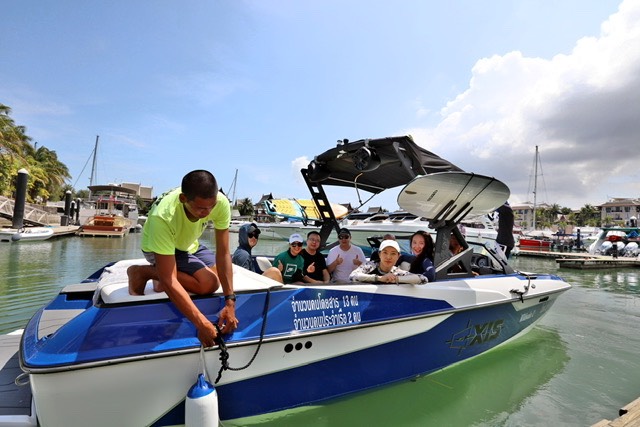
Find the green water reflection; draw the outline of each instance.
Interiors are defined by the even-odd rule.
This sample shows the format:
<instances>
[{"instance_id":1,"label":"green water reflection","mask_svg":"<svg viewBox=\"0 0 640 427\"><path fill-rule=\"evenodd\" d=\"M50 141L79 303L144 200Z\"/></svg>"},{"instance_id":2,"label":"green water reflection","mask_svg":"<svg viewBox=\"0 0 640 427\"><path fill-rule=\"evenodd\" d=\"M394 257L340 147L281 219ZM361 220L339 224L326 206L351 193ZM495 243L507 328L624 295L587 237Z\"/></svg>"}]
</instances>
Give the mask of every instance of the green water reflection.
<instances>
[{"instance_id":1,"label":"green water reflection","mask_svg":"<svg viewBox=\"0 0 640 427\"><path fill-rule=\"evenodd\" d=\"M421 378L335 401L328 404L294 411L287 411L272 415L248 418L234 422L225 422L225 426L299 426L303 425L330 426L462 426L488 422L505 413L512 413L527 398L541 388L564 367L568 360L566 345L555 330L537 328L522 338L481 356ZM381 361L381 363L402 363L402 355L397 355L395 360Z\"/></svg>"}]
</instances>

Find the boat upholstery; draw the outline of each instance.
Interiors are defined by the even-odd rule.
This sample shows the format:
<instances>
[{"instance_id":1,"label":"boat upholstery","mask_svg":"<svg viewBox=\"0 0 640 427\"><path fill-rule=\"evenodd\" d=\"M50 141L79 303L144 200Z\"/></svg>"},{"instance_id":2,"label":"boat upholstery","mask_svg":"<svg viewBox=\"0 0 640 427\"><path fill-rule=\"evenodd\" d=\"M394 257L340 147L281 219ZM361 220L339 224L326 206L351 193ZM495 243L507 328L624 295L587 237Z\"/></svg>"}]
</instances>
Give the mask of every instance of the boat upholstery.
<instances>
[{"instance_id":1,"label":"boat upholstery","mask_svg":"<svg viewBox=\"0 0 640 427\"><path fill-rule=\"evenodd\" d=\"M272 267L272 263L271 262L267 257L263 256L256 256L256 262L261 271L263 272L267 270Z\"/></svg>"},{"instance_id":2,"label":"boat upholstery","mask_svg":"<svg viewBox=\"0 0 640 427\"><path fill-rule=\"evenodd\" d=\"M128 277L126 273L127 268L132 265L150 265L145 259L137 259L135 260L124 260L105 268L99 279L96 292L102 301L106 304L116 304L168 299L166 292L154 292L151 279L146 285L144 296L134 296L129 294L128 289ZM280 283L233 264L234 290L237 293L264 290L278 286L282 286ZM218 289L213 295L222 295L222 289Z\"/></svg>"}]
</instances>

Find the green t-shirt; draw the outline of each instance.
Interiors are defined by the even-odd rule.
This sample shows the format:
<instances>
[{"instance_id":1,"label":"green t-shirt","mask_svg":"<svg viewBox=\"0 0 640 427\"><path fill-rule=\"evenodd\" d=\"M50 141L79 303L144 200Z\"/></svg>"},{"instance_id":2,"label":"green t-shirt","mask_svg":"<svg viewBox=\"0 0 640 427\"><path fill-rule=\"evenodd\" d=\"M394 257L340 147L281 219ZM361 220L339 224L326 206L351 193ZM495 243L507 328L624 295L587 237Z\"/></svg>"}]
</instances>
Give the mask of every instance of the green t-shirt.
<instances>
[{"instance_id":1,"label":"green t-shirt","mask_svg":"<svg viewBox=\"0 0 640 427\"><path fill-rule=\"evenodd\" d=\"M283 266L282 274L284 283L287 284L293 283L297 281L301 281L303 276L304 262L304 258L300 255L292 257L288 249L287 250L275 256L273 262L273 266L278 267L279 260Z\"/></svg>"},{"instance_id":2,"label":"green t-shirt","mask_svg":"<svg viewBox=\"0 0 640 427\"><path fill-rule=\"evenodd\" d=\"M179 200L181 189L177 188L161 196L152 208L144 225L141 246L142 251L156 253L162 255L174 255L176 249L193 253L198 249L199 245L198 239L202 234L208 222L212 221L216 230L224 230L229 228L231 215L230 204L225 195L219 191L216 204L208 216L194 222L190 221L185 212L183 204Z\"/></svg>"}]
</instances>

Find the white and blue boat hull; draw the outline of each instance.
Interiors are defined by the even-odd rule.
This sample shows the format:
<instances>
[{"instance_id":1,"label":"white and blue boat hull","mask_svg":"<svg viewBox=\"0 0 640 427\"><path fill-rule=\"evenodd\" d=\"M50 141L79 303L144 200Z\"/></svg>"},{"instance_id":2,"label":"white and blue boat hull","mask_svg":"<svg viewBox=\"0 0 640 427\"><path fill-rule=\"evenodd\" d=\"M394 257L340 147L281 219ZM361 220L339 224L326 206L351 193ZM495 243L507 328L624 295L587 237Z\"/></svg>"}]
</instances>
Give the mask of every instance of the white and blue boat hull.
<instances>
[{"instance_id":1,"label":"white and blue boat hull","mask_svg":"<svg viewBox=\"0 0 640 427\"><path fill-rule=\"evenodd\" d=\"M482 353L516 336L533 325L569 285L554 276L486 276L438 282L425 285L377 285L357 284L310 287L286 286L267 290L256 287L257 275L235 269L235 283L247 290L239 293L236 310L240 321L240 329L225 338L230 367L239 369L251 361L259 345L258 355L245 370L224 370L217 386L220 419L236 419L310 404L426 374ZM171 425L184 423L184 400L200 369L199 345L194 327L164 298L132 297L106 302L107 288L98 288L93 296L88 292L62 293L31 320L24 333L21 354L22 368L29 373L38 416L43 425L79 425L91 418L91 425ZM196 305L214 321L224 301L220 296L196 298ZM220 348L214 347L204 352L207 369L213 381L220 368ZM42 321L73 316L58 327L45 328ZM264 310L267 305L266 326L263 333ZM511 290L525 291L522 298Z\"/></svg>"}]
</instances>

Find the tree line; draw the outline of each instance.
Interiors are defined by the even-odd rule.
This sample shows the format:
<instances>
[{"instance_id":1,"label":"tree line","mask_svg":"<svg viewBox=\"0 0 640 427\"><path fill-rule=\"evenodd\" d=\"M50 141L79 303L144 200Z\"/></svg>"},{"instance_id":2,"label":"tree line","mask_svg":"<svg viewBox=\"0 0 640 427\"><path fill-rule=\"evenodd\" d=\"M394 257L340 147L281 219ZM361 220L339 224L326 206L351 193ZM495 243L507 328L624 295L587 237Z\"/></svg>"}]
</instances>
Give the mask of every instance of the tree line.
<instances>
[{"instance_id":1,"label":"tree line","mask_svg":"<svg viewBox=\"0 0 640 427\"><path fill-rule=\"evenodd\" d=\"M599 209L589 204L584 205L580 210L575 212L571 209L566 207L560 207L557 203L547 207L540 207L536 209L536 226L541 229L550 228L555 225L562 230L569 225L578 226L587 226L598 227L601 223L601 214Z\"/></svg>"},{"instance_id":2,"label":"tree line","mask_svg":"<svg viewBox=\"0 0 640 427\"><path fill-rule=\"evenodd\" d=\"M29 172L27 195L27 201L34 203L41 203L49 200L54 201L60 200L66 191L73 188L67 182L71 177L67 166L59 160L56 152L42 145L38 147L38 143L32 143L32 138L27 135L25 126L18 126L10 116L11 109L0 102L0 196L13 197L15 189L18 171L24 168Z\"/></svg>"}]
</instances>

